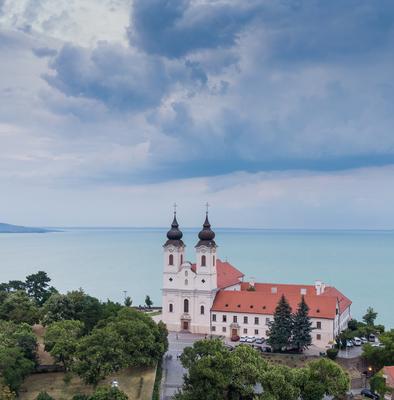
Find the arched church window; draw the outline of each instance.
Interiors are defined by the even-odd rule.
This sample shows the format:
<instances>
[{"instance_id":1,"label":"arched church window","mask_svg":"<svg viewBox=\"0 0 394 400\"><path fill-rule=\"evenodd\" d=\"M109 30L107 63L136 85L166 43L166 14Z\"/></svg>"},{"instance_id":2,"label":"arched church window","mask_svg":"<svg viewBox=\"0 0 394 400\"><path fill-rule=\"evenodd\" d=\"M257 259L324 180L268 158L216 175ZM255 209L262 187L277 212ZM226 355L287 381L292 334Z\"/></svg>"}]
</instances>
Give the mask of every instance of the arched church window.
<instances>
[{"instance_id":1,"label":"arched church window","mask_svg":"<svg viewBox=\"0 0 394 400\"><path fill-rule=\"evenodd\" d=\"M215 256L213 256L213 266L215 266L215 260L216 262L215 257Z\"/></svg>"},{"instance_id":2,"label":"arched church window","mask_svg":"<svg viewBox=\"0 0 394 400\"><path fill-rule=\"evenodd\" d=\"M188 299L184 299L184 313L188 313L189 311L189 301Z\"/></svg>"},{"instance_id":3,"label":"arched church window","mask_svg":"<svg viewBox=\"0 0 394 400\"><path fill-rule=\"evenodd\" d=\"M169 265L174 265L174 258L173 254L170 254L169 257Z\"/></svg>"},{"instance_id":4,"label":"arched church window","mask_svg":"<svg viewBox=\"0 0 394 400\"><path fill-rule=\"evenodd\" d=\"M185 286L189 285L188 284L188 279L185 279Z\"/></svg>"},{"instance_id":5,"label":"arched church window","mask_svg":"<svg viewBox=\"0 0 394 400\"><path fill-rule=\"evenodd\" d=\"M183 254L180 255L180 261L182 265L183 263Z\"/></svg>"},{"instance_id":6,"label":"arched church window","mask_svg":"<svg viewBox=\"0 0 394 400\"><path fill-rule=\"evenodd\" d=\"M169 305L169 312L172 313L173 311L173 305L171 302Z\"/></svg>"},{"instance_id":7,"label":"arched church window","mask_svg":"<svg viewBox=\"0 0 394 400\"><path fill-rule=\"evenodd\" d=\"M203 315L204 315L205 311L204 305L201 305L200 308L200 314Z\"/></svg>"},{"instance_id":8,"label":"arched church window","mask_svg":"<svg viewBox=\"0 0 394 400\"><path fill-rule=\"evenodd\" d=\"M186 269L185 274L186 278L188 275L188 271Z\"/></svg>"},{"instance_id":9,"label":"arched church window","mask_svg":"<svg viewBox=\"0 0 394 400\"><path fill-rule=\"evenodd\" d=\"M202 255L201 260L201 266L206 266L206 256L204 255Z\"/></svg>"}]
</instances>

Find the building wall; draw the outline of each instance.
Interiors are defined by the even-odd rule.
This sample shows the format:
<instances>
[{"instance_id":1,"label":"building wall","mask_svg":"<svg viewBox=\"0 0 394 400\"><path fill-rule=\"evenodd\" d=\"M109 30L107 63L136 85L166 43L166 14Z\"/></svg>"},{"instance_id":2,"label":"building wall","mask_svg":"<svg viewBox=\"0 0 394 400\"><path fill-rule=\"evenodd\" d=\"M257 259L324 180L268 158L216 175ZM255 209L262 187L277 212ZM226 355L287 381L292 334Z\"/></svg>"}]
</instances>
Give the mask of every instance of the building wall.
<instances>
[{"instance_id":1,"label":"building wall","mask_svg":"<svg viewBox=\"0 0 394 400\"><path fill-rule=\"evenodd\" d=\"M226 312L219 312L211 311L211 330L212 334L221 335L231 338L232 332L232 327L234 323L234 317L237 317L238 331L238 336L253 336L267 338L267 332L269 328L269 321L273 321L273 316L268 314L250 314ZM315 328L312 332L312 343L318 347L323 349L330 345L334 338L334 319L325 319L311 318L312 327ZM255 318L258 318L258 324L255 323ZM244 317L247 317L247 322L244 321ZM223 316L225 316L226 321L223 321ZM214 321L214 315L216 315L216 321Z\"/></svg>"}]
</instances>

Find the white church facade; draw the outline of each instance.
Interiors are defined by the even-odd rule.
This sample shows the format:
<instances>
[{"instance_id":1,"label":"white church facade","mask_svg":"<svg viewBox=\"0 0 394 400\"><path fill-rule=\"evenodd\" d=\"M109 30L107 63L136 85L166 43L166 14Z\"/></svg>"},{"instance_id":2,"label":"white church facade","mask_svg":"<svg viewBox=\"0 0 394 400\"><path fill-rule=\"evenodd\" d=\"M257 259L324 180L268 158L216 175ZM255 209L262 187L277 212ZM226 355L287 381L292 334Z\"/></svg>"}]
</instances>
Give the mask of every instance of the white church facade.
<instances>
[{"instance_id":1,"label":"white church facade","mask_svg":"<svg viewBox=\"0 0 394 400\"><path fill-rule=\"evenodd\" d=\"M266 338L269 325L280 297L284 294L294 312L303 295L310 309L309 313L314 329L312 333L313 344L321 348L329 346L338 334L346 328L351 316L350 311L351 301L335 288L316 281L314 285L303 285L244 282L244 274L229 263L221 261L218 257L214 233L211 228L207 213L203 228L198 235L198 241L195 247L196 263L185 261L185 246L175 213L164 247L162 318L169 331L222 335L230 338L234 336L253 336Z\"/></svg>"}]
</instances>

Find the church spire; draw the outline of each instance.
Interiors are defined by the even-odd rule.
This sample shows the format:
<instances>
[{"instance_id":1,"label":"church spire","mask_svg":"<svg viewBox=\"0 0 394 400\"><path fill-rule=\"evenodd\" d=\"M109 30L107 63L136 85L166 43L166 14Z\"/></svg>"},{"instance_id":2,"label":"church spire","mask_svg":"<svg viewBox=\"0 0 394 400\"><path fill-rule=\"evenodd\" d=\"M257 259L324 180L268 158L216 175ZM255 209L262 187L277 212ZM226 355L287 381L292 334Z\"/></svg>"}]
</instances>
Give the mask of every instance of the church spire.
<instances>
[{"instance_id":1,"label":"church spire","mask_svg":"<svg viewBox=\"0 0 394 400\"><path fill-rule=\"evenodd\" d=\"M167 232L167 239L168 239L165 244L165 246L171 244L175 246L184 246L184 244L182 240L183 234L181 230L179 229L179 225L176 216L176 210L177 206L175 202L174 207L174 213L173 220L171 225L171 229Z\"/></svg>"},{"instance_id":2,"label":"church spire","mask_svg":"<svg viewBox=\"0 0 394 400\"><path fill-rule=\"evenodd\" d=\"M205 246L209 247L216 246L216 244L214 240L215 236L214 232L211 228L211 224L210 224L208 215L209 213L209 205L207 202L206 207L206 215L202 230L200 231L198 235L199 241L196 246L197 247L205 245Z\"/></svg>"}]
</instances>

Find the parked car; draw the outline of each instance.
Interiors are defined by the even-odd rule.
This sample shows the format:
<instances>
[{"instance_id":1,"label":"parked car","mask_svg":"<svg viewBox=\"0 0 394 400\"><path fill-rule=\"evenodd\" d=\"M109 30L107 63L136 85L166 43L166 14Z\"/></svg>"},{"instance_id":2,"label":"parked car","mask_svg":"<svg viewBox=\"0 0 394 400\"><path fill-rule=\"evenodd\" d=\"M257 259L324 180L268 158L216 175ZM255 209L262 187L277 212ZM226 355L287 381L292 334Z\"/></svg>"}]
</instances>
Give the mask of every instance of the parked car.
<instances>
[{"instance_id":1,"label":"parked car","mask_svg":"<svg viewBox=\"0 0 394 400\"><path fill-rule=\"evenodd\" d=\"M230 337L232 338L230 339L232 342L236 342L240 340L240 337L238 335L234 335Z\"/></svg>"},{"instance_id":2,"label":"parked car","mask_svg":"<svg viewBox=\"0 0 394 400\"><path fill-rule=\"evenodd\" d=\"M347 340L346 343L346 347L353 347L353 342L351 340Z\"/></svg>"},{"instance_id":3,"label":"parked car","mask_svg":"<svg viewBox=\"0 0 394 400\"><path fill-rule=\"evenodd\" d=\"M360 338L356 337L354 337L353 340L353 344L356 346L361 346L362 342Z\"/></svg>"},{"instance_id":4,"label":"parked car","mask_svg":"<svg viewBox=\"0 0 394 400\"><path fill-rule=\"evenodd\" d=\"M239 341L242 343L245 343L247 340L247 336L241 336Z\"/></svg>"},{"instance_id":5,"label":"parked car","mask_svg":"<svg viewBox=\"0 0 394 400\"><path fill-rule=\"evenodd\" d=\"M234 347L228 344L225 344L224 346L227 350L232 351L234 350Z\"/></svg>"},{"instance_id":6,"label":"parked car","mask_svg":"<svg viewBox=\"0 0 394 400\"><path fill-rule=\"evenodd\" d=\"M371 342L375 342L376 340L376 336L374 334L370 334L368 338L368 341Z\"/></svg>"},{"instance_id":7,"label":"parked car","mask_svg":"<svg viewBox=\"0 0 394 400\"><path fill-rule=\"evenodd\" d=\"M254 343L256 340L257 339L253 336L247 336L246 342L249 343Z\"/></svg>"},{"instance_id":8,"label":"parked car","mask_svg":"<svg viewBox=\"0 0 394 400\"><path fill-rule=\"evenodd\" d=\"M380 399L380 396L377 394L368 389L362 389L361 394L362 395L368 398L377 400Z\"/></svg>"},{"instance_id":9,"label":"parked car","mask_svg":"<svg viewBox=\"0 0 394 400\"><path fill-rule=\"evenodd\" d=\"M270 353L272 352L272 348L271 347L267 345L262 345L264 346L259 347L260 351L264 353Z\"/></svg>"},{"instance_id":10,"label":"parked car","mask_svg":"<svg viewBox=\"0 0 394 400\"><path fill-rule=\"evenodd\" d=\"M265 341L265 339L263 338L257 338L255 343L258 344L263 344Z\"/></svg>"},{"instance_id":11,"label":"parked car","mask_svg":"<svg viewBox=\"0 0 394 400\"><path fill-rule=\"evenodd\" d=\"M368 342L368 339L365 337L361 337L360 339L362 342L364 344Z\"/></svg>"}]
</instances>

